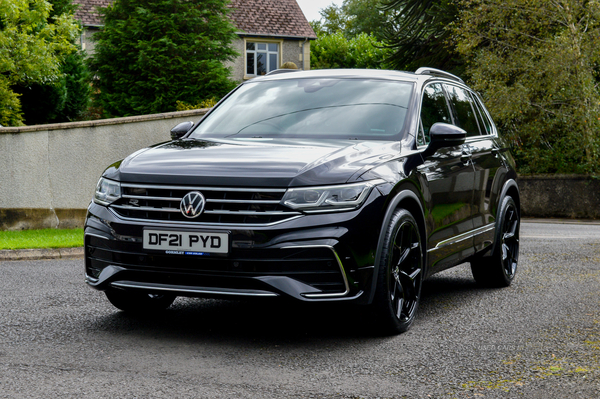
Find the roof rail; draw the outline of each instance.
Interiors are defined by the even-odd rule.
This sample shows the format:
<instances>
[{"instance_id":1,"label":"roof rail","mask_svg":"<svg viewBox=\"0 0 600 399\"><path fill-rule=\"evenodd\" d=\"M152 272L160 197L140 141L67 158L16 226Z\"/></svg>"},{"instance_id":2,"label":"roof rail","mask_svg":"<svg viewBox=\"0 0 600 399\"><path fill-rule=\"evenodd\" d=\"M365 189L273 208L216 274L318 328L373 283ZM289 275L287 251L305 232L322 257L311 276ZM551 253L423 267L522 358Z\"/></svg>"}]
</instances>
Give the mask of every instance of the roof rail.
<instances>
[{"instance_id":1,"label":"roof rail","mask_svg":"<svg viewBox=\"0 0 600 399\"><path fill-rule=\"evenodd\" d=\"M454 80L458 81L464 84L463 80L457 76L447 72L438 69L427 67L420 67L415 73L415 74L420 75L429 75L443 77Z\"/></svg>"},{"instance_id":2,"label":"roof rail","mask_svg":"<svg viewBox=\"0 0 600 399\"><path fill-rule=\"evenodd\" d=\"M297 72L301 70L296 69L291 69L281 68L279 69L273 70L266 74L266 76L270 75L281 74L279 73Z\"/></svg>"}]
</instances>

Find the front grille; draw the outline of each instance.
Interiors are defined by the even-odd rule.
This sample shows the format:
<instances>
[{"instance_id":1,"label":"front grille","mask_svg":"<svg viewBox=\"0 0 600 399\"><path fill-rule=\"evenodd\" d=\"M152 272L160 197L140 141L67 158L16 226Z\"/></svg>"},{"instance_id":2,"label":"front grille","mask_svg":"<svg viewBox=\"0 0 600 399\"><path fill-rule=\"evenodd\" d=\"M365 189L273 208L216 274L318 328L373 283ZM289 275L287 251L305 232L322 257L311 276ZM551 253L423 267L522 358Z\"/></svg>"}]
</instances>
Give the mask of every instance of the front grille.
<instances>
[{"instance_id":1,"label":"front grille","mask_svg":"<svg viewBox=\"0 0 600 399\"><path fill-rule=\"evenodd\" d=\"M144 220L185 222L211 224L227 224L266 225L279 223L302 214L279 204L286 190L282 189L230 188L165 186L121 183L122 198L109 207L122 218ZM199 217L192 219L187 218L180 212L180 202L185 195L193 191L199 191L204 195L206 202L204 211Z\"/></svg>"}]
</instances>

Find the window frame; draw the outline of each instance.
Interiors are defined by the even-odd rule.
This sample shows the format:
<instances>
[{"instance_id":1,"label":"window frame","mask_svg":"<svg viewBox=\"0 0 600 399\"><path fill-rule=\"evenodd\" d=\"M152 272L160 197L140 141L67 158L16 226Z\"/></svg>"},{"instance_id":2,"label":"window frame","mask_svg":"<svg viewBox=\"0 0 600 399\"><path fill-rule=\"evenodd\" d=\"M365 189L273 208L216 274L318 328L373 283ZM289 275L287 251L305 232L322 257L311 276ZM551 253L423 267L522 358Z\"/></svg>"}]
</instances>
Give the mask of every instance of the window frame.
<instances>
[{"instance_id":1,"label":"window frame","mask_svg":"<svg viewBox=\"0 0 600 399\"><path fill-rule=\"evenodd\" d=\"M471 91L471 94L480 112L482 119L482 121L485 125L486 121L490 124L491 132L485 134L488 136L498 136L497 128L482 100L478 93ZM486 130L487 132L487 127Z\"/></svg>"},{"instance_id":2,"label":"window frame","mask_svg":"<svg viewBox=\"0 0 600 399\"><path fill-rule=\"evenodd\" d=\"M243 69L244 67L244 79L246 80L251 79L258 76L264 76L257 74L257 55L256 55L259 51L256 47L259 44L267 44L267 50L259 52L263 52L267 53L267 74L269 71L269 62L270 64L269 55L276 53L268 50L269 44L278 44L277 57L277 62L278 64L275 69L278 69L282 63L283 45L284 39L273 39L245 37L243 42L244 60ZM254 56L254 74L248 74L248 54L253 52ZM255 44L255 50L248 50L247 46L250 42Z\"/></svg>"}]
</instances>

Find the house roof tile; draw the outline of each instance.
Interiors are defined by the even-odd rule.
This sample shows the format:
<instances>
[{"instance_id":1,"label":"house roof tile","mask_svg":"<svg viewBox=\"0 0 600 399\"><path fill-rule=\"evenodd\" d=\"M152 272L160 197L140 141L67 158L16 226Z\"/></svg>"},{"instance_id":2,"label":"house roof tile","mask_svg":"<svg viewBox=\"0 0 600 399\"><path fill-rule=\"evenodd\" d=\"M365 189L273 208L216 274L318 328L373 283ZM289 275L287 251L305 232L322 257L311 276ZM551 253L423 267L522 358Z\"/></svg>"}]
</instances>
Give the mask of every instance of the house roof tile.
<instances>
[{"instance_id":1,"label":"house roof tile","mask_svg":"<svg viewBox=\"0 0 600 399\"><path fill-rule=\"evenodd\" d=\"M278 36L305 37L316 38L315 33L295 0L232 0L230 6L233 10L231 14L233 20L238 29L247 34Z\"/></svg>"},{"instance_id":2,"label":"house roof tile","mask_svg":"<svg viewBox=\"0 0 600 399\"><path fill-rule=\"evenodd\" d=\"M315 34L295 0L232 0L229 6L232 10L230 15L236 26L243 34L256 35L301 37L316 38ZM98 8L107 6L113 0L73 0L79 7L75 14L76 18L81 21L84 26L99 26L103 24Z\"/></svg>"}]
</instances>

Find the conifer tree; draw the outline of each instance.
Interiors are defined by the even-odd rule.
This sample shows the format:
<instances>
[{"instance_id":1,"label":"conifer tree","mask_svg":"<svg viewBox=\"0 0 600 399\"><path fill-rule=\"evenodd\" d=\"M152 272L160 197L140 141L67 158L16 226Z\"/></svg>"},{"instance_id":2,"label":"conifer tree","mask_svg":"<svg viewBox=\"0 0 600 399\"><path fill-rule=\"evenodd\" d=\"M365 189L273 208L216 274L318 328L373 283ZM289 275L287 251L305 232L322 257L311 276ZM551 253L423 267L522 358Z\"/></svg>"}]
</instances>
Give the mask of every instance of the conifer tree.
<instances>
[{"instance_id":1,"label":"conifer tree","mask_svg":"<svg viewBox=\"0 0 600 399\"><path fill-rule=\"evenodd\" d=\"M95 35L96 44L91 66L96 75L97 103L102 109L105 117L113 117L175 111L177 101L194 104L213 97L220 98L236 85L230 78L231 71L223 64L238 55L231 45L235 37L235 29L228 17L227 0L208 0L196 1L174 0L116 0L104 10L104 28Z\"/></svg>"}]
</instances>

